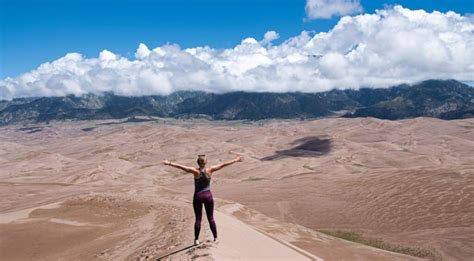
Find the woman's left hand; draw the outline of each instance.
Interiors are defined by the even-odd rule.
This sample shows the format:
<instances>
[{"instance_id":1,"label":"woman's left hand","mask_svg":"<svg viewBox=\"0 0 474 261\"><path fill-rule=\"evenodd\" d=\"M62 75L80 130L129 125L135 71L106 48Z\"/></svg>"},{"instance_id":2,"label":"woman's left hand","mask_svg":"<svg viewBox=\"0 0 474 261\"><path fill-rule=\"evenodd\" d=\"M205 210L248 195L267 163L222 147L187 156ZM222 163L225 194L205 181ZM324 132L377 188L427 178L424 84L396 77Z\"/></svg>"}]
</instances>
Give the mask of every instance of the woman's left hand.
<instances>
[{"instance_id":1,"label":"woman's left hand","mask_svg":"<svg viewBox=\"0 0 474 261\"><path fill-rule=\"evenodd\" d=\"M163 160L162 163L162 164L166 165L170 165L171 162L167 160Z\"/></svg>"}]
</instances>

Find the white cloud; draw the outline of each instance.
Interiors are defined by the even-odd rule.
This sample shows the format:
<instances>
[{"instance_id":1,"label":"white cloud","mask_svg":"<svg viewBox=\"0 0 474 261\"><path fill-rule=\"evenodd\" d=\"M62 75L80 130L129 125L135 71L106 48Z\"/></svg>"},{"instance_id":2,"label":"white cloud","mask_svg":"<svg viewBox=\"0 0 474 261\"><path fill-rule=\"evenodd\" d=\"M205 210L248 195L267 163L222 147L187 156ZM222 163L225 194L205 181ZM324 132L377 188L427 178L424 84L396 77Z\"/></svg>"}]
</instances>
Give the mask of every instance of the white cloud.
<instances>
[{"instance_id":1,"label":"white cloud","mask_svg":"<svg viewBox=\"0 0 474 261\"><path fill-rule=\"evenodd\" d=\"M359 0L307 0L305 8L307 19L327 19L336 16L341 16L354 14L362 12L363 8L360 4Z\"/></svg>"},{"instance_id":2,"label":"white cloud","mask_svg":"<svg viewBox=\"0 0 474 261\"><path fill-rule=\"evenodd\" d=\"M103 50L99 55L99 59L102 61L108 61L115 60L117 59L117 55L107 50Z\"/></svg>"},{"instance_id":3,"label":"white cloud","mask_svg":"<svg viewBox=\"0 0 474 261\"><path fill-rule=\"evenodd\" d=\"M264 38L259 42L263 45L269 44L273 41L279 38L279 34L277 32L273 31L269 31L264 34Z\"/></svg>"},{"instance_id":4,"label":"white cloud","mask_svg":"<svg viewBox=\"0 0 474 261\"><path fill-rule=\"evenodd\" d=\"M138 59L143 59L147 57L148 57L151 52L147 46L145 44L141 43L140 43L138 48L135 54L135 57Z\"/></svg>"},{"instance_id":5,"label":"white cloud","mask_svg":"<svg viewBox=\"0 0 474 261\"><path fill-rule=\"evenodd\" d=\"M442 13L408 9L397 6L370 14L343 17L330 31L314 34L303 32L276 45L270 43L279 37L275 31L266 32L261 41L248 37L231 49L215 49L207 46L183 49L176 45L163 45L150 50L145 44L140 44L135 54L135 59L128 59L104 49L97 58L87 58L77 53L70 53L57 60L43 64L36 69L15 78L7 78L0 81L0 99L30 96L60 96L70 94L98 93L108 91L121 95L134 95L167 94L180 90L199 90L211 92L225 92L238 90L284 92L290 91L317 92L336 88L385 87L403 83L412 83L427 79L442 79L451 78L463 81L474 81L474 24L471 19L453 12Z\"/></svg>"}]
</instances>

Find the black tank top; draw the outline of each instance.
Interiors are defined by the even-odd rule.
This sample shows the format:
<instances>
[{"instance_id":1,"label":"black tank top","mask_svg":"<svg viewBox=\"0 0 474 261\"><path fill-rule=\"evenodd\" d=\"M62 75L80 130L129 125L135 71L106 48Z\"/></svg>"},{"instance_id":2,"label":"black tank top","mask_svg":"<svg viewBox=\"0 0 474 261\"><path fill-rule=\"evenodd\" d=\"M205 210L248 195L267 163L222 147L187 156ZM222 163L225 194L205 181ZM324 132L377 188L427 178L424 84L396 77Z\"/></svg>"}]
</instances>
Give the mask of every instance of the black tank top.
<instances>
[{"instance_id":1,"label":"black tank top","mask_svg":"<svg viewBox=\"0 0 474 261\"><path fill-rule=\"evenodd\" d=\"M194 178L195 188L195 193L197 193L210 190L210 182L211 178L207 173L205 168L201 170L199 176Z\"/></svg>"}]
</instances>

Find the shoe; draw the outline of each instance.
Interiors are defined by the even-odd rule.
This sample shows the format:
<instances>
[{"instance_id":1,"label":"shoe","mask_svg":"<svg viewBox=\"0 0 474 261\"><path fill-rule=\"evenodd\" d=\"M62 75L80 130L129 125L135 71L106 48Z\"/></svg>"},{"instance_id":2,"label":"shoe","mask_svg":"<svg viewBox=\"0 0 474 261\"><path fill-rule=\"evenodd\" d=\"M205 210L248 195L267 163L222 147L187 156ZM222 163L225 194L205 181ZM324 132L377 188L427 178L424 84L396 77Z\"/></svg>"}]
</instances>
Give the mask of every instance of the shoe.
<instances>
[{"instance_id":1,"label":"shoe","mask_svg":"<svg viewBox=\"0 0 474 261\"><path fill-rule=\"evenodd\" d=\"M219 243L219 239L218 238L214 238L214 243L217 243L215 244Z\"/></svg>"},{"instance_id":2,"label":"shoe","mask_svg":"<svg viewBox=\"0 0 474 261\"><path fill-rule=\"evenodd\" d=\"M200 241L198 240L194 240L194 245L196 246L200 244Z\"/></svg>"}]
</instances>

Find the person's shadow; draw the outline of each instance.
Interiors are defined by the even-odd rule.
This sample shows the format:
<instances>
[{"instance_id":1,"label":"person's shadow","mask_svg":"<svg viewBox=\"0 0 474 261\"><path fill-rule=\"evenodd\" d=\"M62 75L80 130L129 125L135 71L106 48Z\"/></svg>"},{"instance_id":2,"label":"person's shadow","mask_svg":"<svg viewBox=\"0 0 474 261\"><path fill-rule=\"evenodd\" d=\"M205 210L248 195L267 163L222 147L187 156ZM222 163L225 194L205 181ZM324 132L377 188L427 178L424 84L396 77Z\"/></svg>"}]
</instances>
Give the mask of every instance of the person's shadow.
<instances>
[{"instance_id":1,"label":"person's shadow","mask_svg":"<svg viewBox=\"0 0 474 261\"><path fill-rule=\"evenodd\" d=\"M157 261L163 260L163 259L178 253L189 249L195 246L196 245L189 245L191 246L187 246L170 253L166 254L163 256L157 258Z\"/></svg>"}]
</instances>

